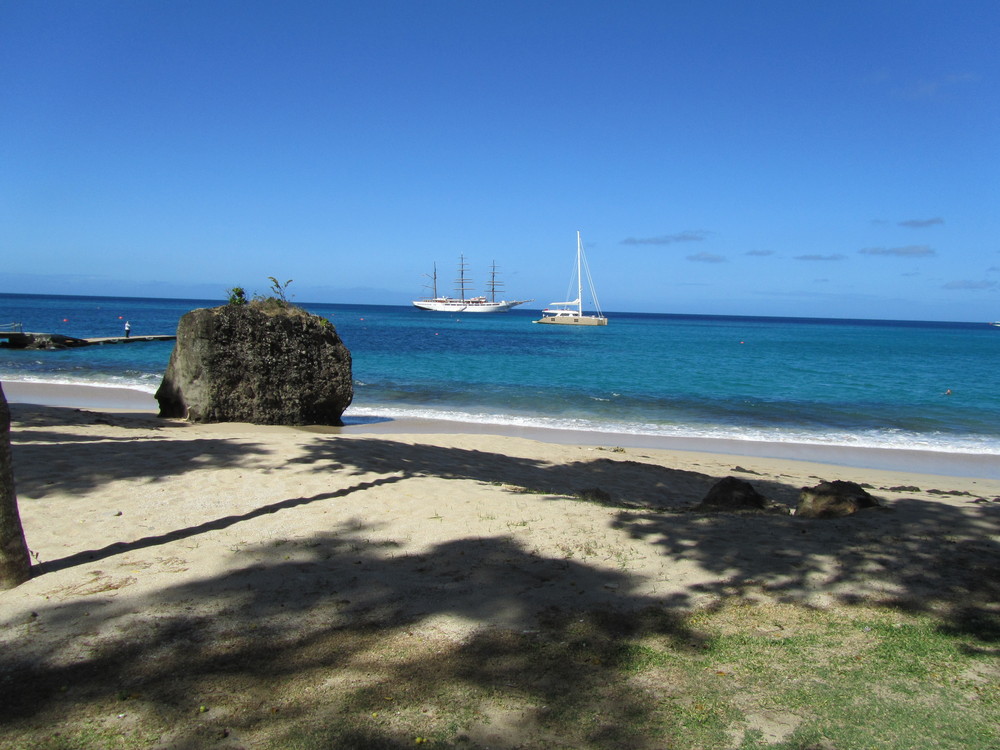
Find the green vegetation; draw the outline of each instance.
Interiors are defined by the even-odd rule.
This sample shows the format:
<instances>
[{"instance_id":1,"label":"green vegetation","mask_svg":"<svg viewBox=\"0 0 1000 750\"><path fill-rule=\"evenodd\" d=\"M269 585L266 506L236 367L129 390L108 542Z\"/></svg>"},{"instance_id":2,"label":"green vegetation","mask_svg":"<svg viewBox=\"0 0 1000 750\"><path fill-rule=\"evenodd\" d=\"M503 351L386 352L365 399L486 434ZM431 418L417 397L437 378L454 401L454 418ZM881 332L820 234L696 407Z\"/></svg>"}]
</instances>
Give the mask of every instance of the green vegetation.
<instances>
[{"instance_id":1,"label":"green vegetation","mask_svg":"<svg viewBox=\"0 0 1000 750\"><path fill-rule=\"evenodd\" d=\"M247 298L245 288L237 286L227 290L228 304L234 306L243 306L249 303L260 309L269 310L291 308L290 297L288 293L288 286L294 281L290 279L284 282L279 282L274 276L269 276L271 295L265 295L255 292L251 304Z\"/></svg>"},{"instance_id":2,"label":"green vegetation","mask_svg":"<svg viewBox=\"0 0 1000 750\"><path fill-rule=\"evenodd\" d=\"M290 300L287 296L287 288L292 282L291 278L282 283L278 281L275 277L270 276L268 277L271 282L271 289L273 297L282 302L287 304Z\"/></svg>"},{"instance_id":3,"label":"green vegetation","mask_svg":"<svg viewBox=\"0 0 1000 750\"><path fill-rule=\"evenodd\" d=\"M228 305L238 307L247 305L268 315L275 315L285 313L292 313L297 315L315 317L325 328L334 329L332 322L320 316L314 316L291 302L293 296L288 294L288 287L292 283L292 279L281 282L273 276L269 276L271 295L266 295L255 293L252 299L248 300L245 289L237 286L226 290L228 301Z\"/></svg>"},{"instance_id":4,"label":"green vegetation","mask_svg":"<svg viewBox=\"0 0 1000 750\"><path fill-rule=\"evenodd\" d=\"M228 300L228 305L239 306L247 305L246 291L241 287L234 287L227 290Z\"/></svg>"},{"instance_id":5,"label":"green vegetation","mask_svg":"<svg viewBox=\"0 0 1000 750\"><path fill-rule=\"evenodd\" d=\"M239 307L246 306L271 316L275 315L288 314L307 317L316 317L324 327L332 329L333 325L330 321L319 316L313 316L302 308L292 304L288 289L293 280L281 282L274 277L268 277L271 283L270 295L255 293L251 299L247 298L246 290L242 287L234 287L227 290L228 302L229 306Z\"/></svg>"},{"instance_id":6,"label":"green vegetation","mask_svg":"<svg viewBox=\"0 0 1000 750\"><path fill-rule=\"evenodd\" d=\"M415 631L416 623L331 628L301 642L262 642L253 659L233 659L232 644L216 644L227 668L196 673L170 668L162 689L152 684L90 700L67 693L49 711L6 724L1 744L38 749L160 746L181 729L191 741L228 741L254 748L396 748L422 745L431 748L711 748L800 750L813 745L838 749L995 748L1000 742L1000 676L991 631L955 630L934 617L871 607L816 609L790 604L743 604L728 604L681 617L661 608L630 614L548 612L533 630L486 629L462 641Z\"/></svg>"}]
</instances>

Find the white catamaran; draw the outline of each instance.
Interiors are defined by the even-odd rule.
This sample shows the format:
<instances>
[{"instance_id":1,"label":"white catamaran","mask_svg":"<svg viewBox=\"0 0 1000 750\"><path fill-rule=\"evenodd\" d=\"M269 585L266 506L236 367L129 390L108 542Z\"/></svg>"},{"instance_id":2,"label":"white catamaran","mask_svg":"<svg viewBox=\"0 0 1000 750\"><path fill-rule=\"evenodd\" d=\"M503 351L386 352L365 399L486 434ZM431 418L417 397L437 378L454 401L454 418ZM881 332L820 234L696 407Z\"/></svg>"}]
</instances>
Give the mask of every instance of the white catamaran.
<instances>
[{"instance_id":1,"label":"white catamaran","mask_svg":"<svg viewBox=\"0 0 1000 750\"><path fill-rule=\"evenodd\" d=\"M431 297L412 301L413 305L420 309L443 312L467 312L486 313L505 312L518 305L524 304L533 300L496 300L496 292L502 289L503 282L497 280L496 262L491 266L491 274L487 290L489 297L483 295L466 297L472 282L467 276L467 264L464 259L464 255L460 255L459 274L455 289L458 297L439 296L437 292L437 280L436 263L432 277Z\"/></svg>"},{"instance_id":2,"label":"white catamaran","mask_svg":"<svg viewBox=\"0 0 1000 750\"><path fill-rule=\"evenodd\" d=\"M576 325L585 326L604 326L608 325L608 319L602 315L584 252L579 230L577 236L576 278L577 284L577 296L575 300L563 302L550 302L550 307L542 310L542 317L534 322L545 324ZM585 315L583 311L583 281L585 275L596 315Z\"/></svg>"}]
</instances>

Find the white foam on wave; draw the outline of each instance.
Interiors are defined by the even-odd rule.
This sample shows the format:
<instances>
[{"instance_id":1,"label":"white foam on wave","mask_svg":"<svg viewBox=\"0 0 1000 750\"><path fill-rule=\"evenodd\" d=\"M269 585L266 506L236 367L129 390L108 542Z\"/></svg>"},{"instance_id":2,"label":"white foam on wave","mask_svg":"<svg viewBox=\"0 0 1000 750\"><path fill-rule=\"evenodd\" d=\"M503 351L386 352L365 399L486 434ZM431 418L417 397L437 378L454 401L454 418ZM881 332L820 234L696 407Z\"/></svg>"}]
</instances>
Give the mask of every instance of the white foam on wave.
<instances>
[{"instance_id":1,"label":"white foam on wave","mask_svg":"<svg viewBox=\"0 0 1000 750\"><path fill-rule=\"evenodd\" d=\"M76 386L97 388L133 390L153 395L159 387L159 380L154 383L141 381L131 378L112 376L102 376L100 380L96 379L57 377L30 376L18 375L14 377L0 377L5 382L15 382L48 385Z\"/></svg>"},{"instance_id":2,"label":"white foam on wave","mask_svg":"<svg viewBox=\"0 0 1000 750\"><path fill-rule=\"evenodd\" d=\"M433 420L475 424L642 436L647 437L718 439L763 443L777 443L864 448L875 448L980 455L1000 455L1000 438L983 435L961 435L937 433L922 434L897 430L863 430L855 432L840 430L819 432L785 427L745 427L737 425L695 423L671 424L606 422L580 418L533 416L450 410L438 410L394 405L390 406L351 406L346 413L351 416Z\"/></svg>"},{"instance_id":3,"label":"white foam on wave","mask_svg":"<svg viewBox=\"0 0 1000 750\"><path fill-rule=\"evenodd\" d=\"M510 414L388 405L355 405L348 408L345 416L446 421L479 425L561 430L605 434L632 435L646 437L719 439L751 442L907 450L976 455L1000 455L1000 437L972 434L918 433L899 430L830 430L821 432L785 427L749 427L737 425L687 422L678 424L613 422L581 418ZM13 377L0 374L0 379L15 382L106 388L122 388L151 395L156 392L161 376L140 378L103 375L94 378L29 376L17 372Z\"/></svg>"}]
</instances>

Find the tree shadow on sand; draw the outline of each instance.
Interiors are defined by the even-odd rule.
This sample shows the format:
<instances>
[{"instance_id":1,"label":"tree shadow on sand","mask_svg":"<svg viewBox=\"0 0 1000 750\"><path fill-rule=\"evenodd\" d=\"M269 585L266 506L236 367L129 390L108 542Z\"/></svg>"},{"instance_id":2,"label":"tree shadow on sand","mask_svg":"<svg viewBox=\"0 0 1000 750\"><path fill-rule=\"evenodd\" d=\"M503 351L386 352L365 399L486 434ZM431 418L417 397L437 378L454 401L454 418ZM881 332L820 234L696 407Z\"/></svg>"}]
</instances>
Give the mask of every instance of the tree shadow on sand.
<instances>
[{"instance_id":1,"label":"tree shadow on sand","mask_svg":"<svg viewBox=\"0 0 1000 750\"><path fill-rule=\"evenodd\" d=\"M699 650L703 641L682 616L696 598L766 597L804 603L819 592L846 604L863 594L890 606L937 611L947 627L995 643L1000 551L995 541L999 507L988 502L947 505L909 496L892 499L887 508L833 521L808 521L785 515L701 514L692 510L718 477L605 455L558 465L529 457L372 438L318 439L304 446L296 468L316 466L347 481L346 488L319 495L293 498L152 537L123 541L47 563L41 574L205 534L268 513L290 513L317 501L342 502L367 487L421 477L475 481L562 500L588 488L602 488L610 525L678 563L692 561L715 574L715 581L666 597L641 593L628 573L538 554L509 537L459 538L412 554L364 519L241 551L247 562L223 575L182 583L121 607L113 596L58 596L12 627L0 660L0 726L33 726L82 710L133 717L163 732L161 747L198 747L221 741L235 747L265 737L279 746L304 726L327 747L410 747L414 741L399 728L444 714L457 693L475 709L440 731L458 746L658 747L670 744L671 728L654 740L637 735L655 710L640 686L626 677L636 639L655 636L680 650ZM149 477L267 458L264 446L192 440L186 454L174 447ZM77 458L105 467L121 448L112 442L86 444ZM753 481L759 492L788 504L799 489L777 481ZM576 737L547 737L553 726L575 726ZM570 591L580 606L552 609ZM114 476L137 477L142 471L121 466ZM93 487L107 474L95 472L86 479ZM153 438L143 450L162 452Z\"/></svg>"},{"instance_id":2,"label":"tree shadow on sand","mask_svg":"<svg viewBox=\"0 0 1000 750\"><path fill-rule=\"evenodd\" d=\"M202 534L220 530L267 515L320 501L344 498L356 492L395 482L397 478L390 477L369 482L360 483L351 487L315 496L294 498L261 506L247 513L216 518L201 524L177 529L163 534L151 535L127 542L115 542L99 549L82 551L62 558L38 563L32 566L32 576L38 576L86 563L95 562L126 553L138 551L198 536Z\"/></svg>"},{"instance_id":3,"label":"tree shadow on sand","mask_svg":"<svg viewBox=\"0 0 1000 750\"><path fill-rule=\"evenodd\" d=\"M73 435L60 430L68 424L79 426L97 425L110 426L126 429L159 430L182 430L187 426L185 422L159 419L153 414L142 413L116 412L112 413L73 407L56 407L10 403L12 423L19 430L29 429L36 432L40 428L48 428L62 440L90 439L85 436ZM21 432L22 437L30 437L31 433ZM125 435L122 439L132 439Z\"/></svg>"},{"instance_id":4,"label":"tree shadow on sand","mask_svg":"<svg viewBox=\"0 0 1000 750\"><path fill-rule=\"evenodd\" d=\"M140 601L123 610L111 600L77 600L37 610L0 658L0 724L25 726L76 707L140 715L146 723L163 728L163 747L196 747L208 741L270 738L279 747L305 723L315 747L402 747L414 742L393 725L392 717L425 717L429 727L435 714L447 714L453 697L473 706L455 740L468 746L519 746L531 736L540 748L549 728L580 719L579 747L609 748L644 746L635 735L651 709L638 688L621 675L635 655L626 642L642 636L657 636L679 649L699 649L701 639L661 602L627 593L627 576L571 561L540 558L508 539L459 539L418 554L392 555L392 544L369 542L369 528L351 524L294 544L252 550L260 559L243 570L158 591L147 612ZM544 606L546 587L561 586L621 591L612 607L571 614ZM43 632L75 632L86 622L83 638L63 640L61 650L40 652L31 646ZM462 640L440 635L433 624L443 618L484 624Z\"/></svg>"},{"instance_id":5,"label":"tree shadow on sand","mask_svg":"<svg viewBox=\"0 0 1000 750\"><path fill-rule=\"evenodd\" d=\"M376 483L426 477L476 481L530 493L581 498L617 509L610 524L678 561L692 561L719 576L716 583L700 587L700 593L721 596L747 595L757 590L779 600L804 602L821 591L846 604L864 598L913 610L933 610L947 604L957 624L989 620L1000 595L1000 548L995 539L1000 526L1000 504L972 497L957 506L914 497L892 497L883 508L841 519L809 520L781 514L701 513L693 510L719 477L641 461L596 456L588 459L554 464L541 459L477 450L372 438L318 439L302 446L302 454L290 464L323 467L316 470L350 476L383 475ZM155 439L138 442L131 448L132 455L145 454L157 462L157 473L168 475L232 465L248 465L269 452L263 445L194 438L163 452ZM372 485L370 478L354 487L309 498L291 498L240 516L232 516L142 540L122 543L48 563L48 571L135 548L188 537L318 499L342 497ZM143 473L123 464L107 470L110 445L86 446L80 459L87 465L106 468L83 480L97 484L110 475L117 479ZM750 477L756 489L778 505L794 506L800 487L780 481ZM149 466L140 459L134 465Z\"/></svg>"},{"instance_id":6,"label":"tree shadow on sand","mask_svg":"<svg viewBox=\"0 0 1000 750\"><path fill-rule=\"evenodd\" d=\"M714 583L696 589L717 598L744 597L759 593L777 601L805 603L816 593L825 592L830 599L846 604L865 603L897 608L913 612L936 612L954 632L964 632L1000 644L1000 545L996 544L1000 506L994 503L959 508L916 498L899 498L885 508L869 510L847 518L818 520L750 514L690 514L667 517L654 513L620 514L613 525L628 532L632 538L654 545L668 555L683 556L719 576ZM698 542L708 536L732 541L727 552L721 555L709 552Z\"/></svg>"},{"instance_id":7,"label":"tree shadow on sand","mask_svg":"<svg viewBox=\"0 0 1000 750\"><path fill-rule=\"evenodd\" d=\"M195 471L238 466L253 467L257 459L267 456L270 452L264 445L252 441L221 438L182 438L185 423L156 419L149 416L133 417L120 414L103 414L59 407L34 407L28 413L18 414L12 421L11 444L19 498L40 498L54 492L82 493L114 480L147 480L153 482ZM123 429L120 435L81 434L78 428L92 425ZM74 426L74 430L61 429L68 423Z\"/></svg>"},{"instance_id":8,"label":"tree shadow on sand","mask_svg":"<svg viewBox=\"0 0 1000 750\"><path fill-rule=\"evenodd\" d=\"M721 597L746 596L757 591L779 601L806 602L822 591L841 603L867 601L914 611L936 611L957 631L1000 642L1000 498L962 498L960 506L911 495L910 488L883 488L882 507L839 519L806 519L780 513L702 513L694 509L719 477L632 460L601 457L561 464L481 451L367 439L363 444L347 440L310 444L302 461L332 460L351 470L362 472L402 471L409 476L427 475L492 483L516 482L530 492L595 499L586 488L601 488L600 502L620 509L611 524L674 559L692 561L719 576L715 584L699 587L700 593ZM750 476L751 484L774 503L790 508L798 502L799 485Z\"/></svg>"}]
</instances>

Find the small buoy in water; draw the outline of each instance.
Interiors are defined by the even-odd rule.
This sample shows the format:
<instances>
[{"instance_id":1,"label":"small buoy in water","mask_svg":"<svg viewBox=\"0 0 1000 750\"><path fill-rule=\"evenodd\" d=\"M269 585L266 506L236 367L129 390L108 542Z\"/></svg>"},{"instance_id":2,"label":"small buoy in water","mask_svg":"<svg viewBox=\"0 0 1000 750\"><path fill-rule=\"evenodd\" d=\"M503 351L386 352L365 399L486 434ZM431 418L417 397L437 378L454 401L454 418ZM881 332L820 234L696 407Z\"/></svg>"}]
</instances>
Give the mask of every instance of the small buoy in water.
<instances>
[{"instance_id":1,"label":"small buoy in water","mask_svg":"<svg viewBox=\"0 0 1000 750\"><path fill-rule=\"evenodd\" d=\"M65 318L61 321L64 322L68 322L68 318Z\"/></svg>"}]
</instances>

